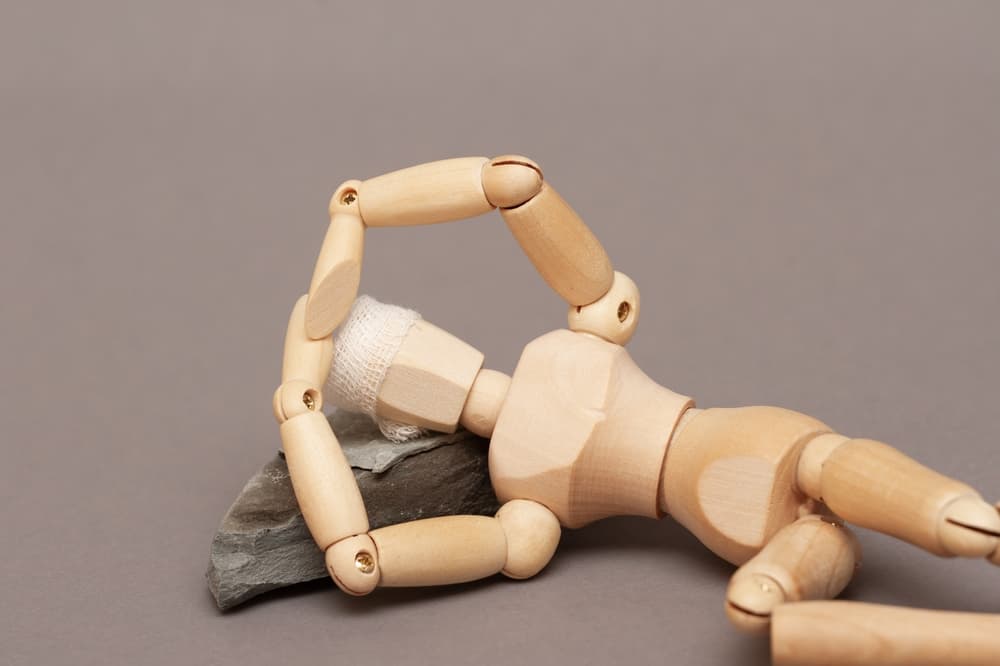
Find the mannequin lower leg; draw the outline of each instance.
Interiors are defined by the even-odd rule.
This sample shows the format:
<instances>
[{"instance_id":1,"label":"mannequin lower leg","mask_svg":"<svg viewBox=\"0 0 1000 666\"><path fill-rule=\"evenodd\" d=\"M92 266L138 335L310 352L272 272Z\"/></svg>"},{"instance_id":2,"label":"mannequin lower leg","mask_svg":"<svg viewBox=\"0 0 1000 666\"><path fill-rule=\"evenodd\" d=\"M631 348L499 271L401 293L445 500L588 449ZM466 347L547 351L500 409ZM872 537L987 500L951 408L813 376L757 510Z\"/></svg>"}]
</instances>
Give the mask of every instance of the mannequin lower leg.
<instances>
[{"instance_id":1,"label":"mannequin lower leg","mask_svg":"<svg viewBox=\"0 0 1000 666\"><path fill-rule=\"evenodd\" d=\"M873 440L859 439L852 440L837 434L825 434L806 444L799 462L797 474L799 488L811 497L823 502L835 513L846 521L891 535L942 556L989 557L997 550L1000 534L1000 513L970 487L923 466L890 446Z\"/></svg>"}]
</instances>

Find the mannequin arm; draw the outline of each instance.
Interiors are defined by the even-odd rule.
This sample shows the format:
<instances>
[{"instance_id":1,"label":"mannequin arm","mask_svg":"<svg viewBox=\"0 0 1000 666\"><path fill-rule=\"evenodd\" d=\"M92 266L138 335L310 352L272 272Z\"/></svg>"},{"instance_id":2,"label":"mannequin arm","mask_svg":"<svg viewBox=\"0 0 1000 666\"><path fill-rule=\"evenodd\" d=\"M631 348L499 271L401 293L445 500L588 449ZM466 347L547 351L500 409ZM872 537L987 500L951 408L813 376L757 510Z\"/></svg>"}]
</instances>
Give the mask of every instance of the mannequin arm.
<instances>
[{"instance_id":1,"label":"mannequin arm","mask_svg":"<svg viewBox=\"0 0 1000 666\"><path fill-rule=\"evenodd\" d=\"M328 336L349 308L359 281L364 228L442 223L480 215L497 207L516 240L550 287L572 306L584 306L598 300L610 290L614 278L611 263L602 245L566 201L545 181L537 164L521 156L501 156L491 160L481 157L457 158L418 165L362 181L348 181L339 187L330 204L331 226L323 245L310 290L306 327L311 338Z\"/></svg>"},{"instance_id":2,"label":"mannequin arm","mask_svg":"<svg viewBox=\"0 0 1000 666\"><path fill-rule=\"evenodd\" d=\"M282 372L282 383L274 396L274 413L280 425L280 433L294 491L309 530L320 549L327 550L331 545L357 535L366 535L369 525L363 501L352 471L322 410L322 395L320 389L330 364L333 351L332 341L328 338L317 340L306 335L305 324L308 296L303 296L296 304L291 315L286 336Z\"/></svg>"}]
</instances>

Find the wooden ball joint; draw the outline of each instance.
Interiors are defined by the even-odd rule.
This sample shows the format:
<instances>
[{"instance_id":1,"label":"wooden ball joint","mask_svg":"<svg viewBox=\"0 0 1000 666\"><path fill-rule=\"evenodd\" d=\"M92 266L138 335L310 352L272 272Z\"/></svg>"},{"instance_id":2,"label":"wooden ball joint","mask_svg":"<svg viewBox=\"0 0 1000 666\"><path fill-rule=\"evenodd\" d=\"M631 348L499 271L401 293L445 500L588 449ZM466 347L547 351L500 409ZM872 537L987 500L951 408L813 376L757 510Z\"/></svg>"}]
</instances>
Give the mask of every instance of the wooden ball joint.
<instances>
[{"instance_id":1,"label":"wooden ball joint","mask_svg":"<svg viewBox=\"0 0 1000 666\"><path fill-rule=\"evenodd\" d=\"M641 310L638 287L613 267L601 244L530 158L509 156L443 160L341 185L330 200L330 222L308 291L293 307L286 336L281 380L273 405L298 503L334 582L349 594L364 595L379 587L459 583L498 574L522 580L541 572L556 551L561 532L613 515L670 516L691 531L709 550L736 566L723 604L725 614L740 630L770 634L775 664L1000 664L1000 615L907 609L833 600L849 582L862 556L848 523L883 532L941 556L979 558L1000 566L1000 512L970 487L927 468L884 443L842 436L817 419L777 407L696 408L692 400L657 384L638 367L624 348L635 332ZM366 228L445 223L495 209L544 281L568 304L568 328L548 333L526 344L513 376L484 368L481 352L423 319L409 327L374 393L375 416L449 433L461 426L490 439L490 477L502 507L495 517L450 515L371 530L355 478L322 411L322 389L335 353L331 334L348 316L359 285Z\"/></svg>"},{"instance_id":2,"label":"wooden ball joint","mask_svg":"<svg viewBox=\"0 0 1000 666\"><path fill-rule=\"evenodd\" d=\"M586 305L569 306L568 315L568 326L571 331L591 334L618 345L626 345L634 334L639 318L639 291L634 282L627 276L615 270L612 285L608 292L596 301Z\"/></svg>"}]
</instances>

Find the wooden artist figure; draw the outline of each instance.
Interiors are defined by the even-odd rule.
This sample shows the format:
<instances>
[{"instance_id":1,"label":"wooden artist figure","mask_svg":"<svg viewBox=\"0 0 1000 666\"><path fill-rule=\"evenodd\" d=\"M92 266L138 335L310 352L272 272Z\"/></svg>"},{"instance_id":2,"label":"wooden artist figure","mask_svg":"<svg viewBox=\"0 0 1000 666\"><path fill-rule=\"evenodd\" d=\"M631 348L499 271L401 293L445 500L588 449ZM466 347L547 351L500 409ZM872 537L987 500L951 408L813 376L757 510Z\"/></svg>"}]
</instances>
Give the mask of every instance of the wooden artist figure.
<instances>
[{"instance_id":1,"label":"wooden artist figure","mask_svg":"<svg viewBox=\"0 0 1000 666\"><path fill-rule=\"evenodd\" d=\"M777 407L697 408L690 398L656 384L636 365L624 347L635 331L642 308L636 283L613 267L601 244L530 159L518 156L446 159L339 186L330 202L330 223L308 292L295 305L287 328L282 375L273 403L296 496L333 581L346 593L363 596L379 586L421 586L464 582L498 574L524 580L542 571L556 550L562 532L612 515L672 516L717 555L737 566L727 591L725 613L740 630L770 633L776 664L1000 663L1000 621L991 615L927 611L832 600L848 584L860 559L859 544L844 522L877 530L944 557L983 558L1000 565L1000 513L971 487L930 470L884 443L841 435L815 418ZM440 223L479 215L495 208L542 277L568 304L568 328L547 333L527 344L512 376L484 368L482 353L408 310L357 297L366 228ZM402 438L417 428L451 432L460 426L489 439L490 480L502 505L496 516L445 516L370 530L363 501L351 470L320 407L333 395L337 403L371 414L391 437Z\"/></svg>"}]
</instances>

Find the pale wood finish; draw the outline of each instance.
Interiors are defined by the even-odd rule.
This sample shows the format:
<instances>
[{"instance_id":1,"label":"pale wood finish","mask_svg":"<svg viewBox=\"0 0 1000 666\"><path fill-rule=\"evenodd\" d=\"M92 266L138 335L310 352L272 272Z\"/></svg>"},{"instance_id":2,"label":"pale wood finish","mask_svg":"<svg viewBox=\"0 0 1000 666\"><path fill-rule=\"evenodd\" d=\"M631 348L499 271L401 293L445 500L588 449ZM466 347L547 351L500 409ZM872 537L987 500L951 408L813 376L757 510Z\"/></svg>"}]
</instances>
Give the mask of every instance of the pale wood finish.
<instances>
[{"instance_id":1,"label":"pale wood finish","mask_svg":"<svg viewBox=\"0 0 1000 666\"><path fill-rule=\"evenodd\" d=\"M319 389L328 373L333 351L332 339L312 339L306 332L306 319L309 299L307 295L300 298L294 307L287 326L282 367L282 383L275 393L273 403L274 413L280 424L280 433L294 491L308 527L318 546L322 549L346 537L366 532L368 528L367 514L352 471L322 410L322 395Z\"/></svg>"},{"instance_id":2,"label":"pale wood finish","mask_svg":"<svg viewBox=\"0 0 1000 666\"><path fill-rule=\"evenodd\" d=\"M285 338L282 368L282 383L297 379L303 380L312 387L319 388L323 386L330 369L333 353L333 340L329 337L314 339L306 333L306 318L308 295L303 295L296 303L290 316Z\"/></svg>"},{"instance_id":3,"label":"pale wood finish","mask_svg":"<svg viewBox=\"0 0 1000 666\"><path fill-rule=\"evenodd\" d=\"M996 666L1000 661L1000 615L919 610L845 601L811 601L780 606L774 611L772 625L772 655L776 666L924 666Z\"/></svg>"},{"instance_id":4,"label":"pale wood finish","mask_svg":"<svg viewBox=\"0 0 1000 666\"><path fill-rule=\"evenodd\" d=\"M316 263L310 287L306 321L306 331L311 338L323 338L329 336L346 317L357 295L360 282L364 243L364 225L357 213L355 201L348 211L338 211L333 214Z\"/></svg>"},{"instance_id":5,"label":"pale wood finish","mask_svg":"<svg viewBox=\"0 0 1000 666\"><path fill-rule=\"evenodd\" d=\"M380 528L369 532L379 553L380 586L393 587L440 585L466 582L486 577L500 572L504 566L507 554L506 538L498 520L491 517L459 515L426 519Z\"/></svg>"},{"instance_id":6,"label":"pale wood finish","mask_svg":"<svg viewBox=\"0 0 1000 666\"><path fill-rule=\"evenodd\" d=\"M379 582L378 552L375 543L368 534L362 534L337 541L325 551L325 561L328 573L340 589L354 596L361 596L372 592Z\"/></svg>"},{"instance_id":7,"label":"pale wood finish","mask_svg":"<svg viewBox=\"0 0 1000 666\"><path fill-rule=\"evenodd\" d=\"M541 170L533 161L521 156L507 155L490 160L480 157L459 158L421 164L363 181L357 187L357 207L364 224L369 227L402 226L447 222L481 215L498 205L507 225L544 280L571 305L584 305L594 302L606 293L612 285L612 267L604 248L567 202L549 185L543 181ZM318 325L309 329L311 335L328 327Z\"/></svg>"},{"instance_id":8,"label":"pale wood finish","mask_svg":"<svg viewBox=\"0 0 1000 666\"><path fill-rule=\"evenodd\" d=\"M778 530L796 520L807 498L795 489L796 467L801 448L811 439L830 429L814 418L789 410L772 407L716 408L703 410L684 424L670 443L663 471L661 507L689 530L716 554L735 564L741 564L757 553Z\"/></svg>"},{"instance_id":9,"label":"pale wood finish","mask_svg":"<svg viewBox=\"0 0 1000 666\"><path fill-rule=\"evenodd\" d=\"M531 159L518 155L504 155L492 159L482 169L482 183L485 196L493 206L504 208L519 206L536 195L541 188L543 180L541 169Z\"/></svg>"},{"instance_id":10,"label":"pale wood finish","mask_svg":"<svg viewBox=\"0 0 1000 666\"><path fill-rule=\"evenodd\" d=\"M568 328L573 331L593 334L615 344L626 345L632 337L638 324L640 311L640 302L639 291L634 281L622 273L615 271L612 285L606 294L594 302L586 305L569 306L568 317Z\"/></svg>"},{"instance_id":11,"label":"pale wood finish","mask_svg":"<svg viewBox=\"0 0 1000 666\"><path fill-rule=\"evenodd\" d=\"M787 600L780 584L773 578L765 574L747 572L731 579L727 589L726 601L724 609L727 620L743 633L760 635L766 634L770 626L772 611Z\"/></svg>"},{"instance_id":12,"label":"pale wood finish","mask_svg":"<svg viewBox=\"0 0 1000 666\"><path fill-rule=\"evenodd\" d=\"M658 490L664 454L676 422L691 403L690 399L663 388L644 375L623 347L591 336L558 329L530 342L525 348L516 369L491 441L489 461L492 483L500 500L529 499L545 505L567 527L577 527L612 514L659 517Z\"/></svg>"},{"instance_id":13,"label":"pale wood finish","mask_svg":"<svg viewBox=\"0 0 1000 666\"><path fill-rule=\"evenodd\" d=\"M997 538L984 532L1000 533L1000 515L970 487L927 468L884 443L865 439L853 439L836 446L822 463L818 498L839 516L854 524L891 535L943 556L959 555L985 558L997 545Z\"/></svg>"},{"instance_id":14,"label":"pale wood finish","mask_svg":"<svg viewBox=\"0 0 1000 666\"><path fill-rule=\"evenodd\" d=\"M272 404L274 416L280 425L299 415L314 411L321 411L323 403L321 392L311 383L301 379L293 379L282 384L274 393Z\"/></svg>"},{"instance_id":15,"label":"pale wood finish","mask_svg":"<svg viewBox=\"0 0 1000 666\"><path fill-rule=\"evenodd\" d=\"M510 376L494 370L486 369L481 369L477 375L473 383L459 419L459 423L468 430L482 437L489 438L491 437L511 382Z\"/></svg>"},{"instance_id":16,"label":"pale wood finish","mask_svg":"<svg viewBox=\"0 0 1000 666\"><path fill-rule=\"evenodd\" d=\"M994 512L992 507L977 494L961 497L948 504L939 518L938 531L938 538L943 547L949 554L966 557L990 557L1000 545L1000 517Z\"/></svg>"},{"instance_id":17,"label":"pale wood finish","mask_svg":"<svg viewBox=\"0 0 1000 666\"><path fill-rule=\"evenodd\" d=\"M501 573L511 578L524 579L534 576L546 566L553 556L560 540L561 530L558 518L548 509L539 503L527 500L513 500L504 504L496 515L506 537L506 561Z\"/></svg>"},{"instance_id":18,"label":"pale wood finish","mask_svg":"<svg viewBox=\"0 0 1000 666\"><path fill-rule=\"evenodd\" d=\"M369 526L365 507L353 473L324 414L316 411L309 411L282 423L279 430L295 495L309 530L321 551L347 537L365 533Z\"/></svg>"},{"instance_id":19,"label":"pale wood finish","mask_svg":"<svg viewBox=\"0 0 1000 666\"><path fill-rule=\"evenodd\" d=\"M504 220L525 253L551 288L571 305L586 305L599 299L610 289L613 279L611 262L601 244L572 208L548 183L544 183L538 194L527 202L515 208L500 210Z\"/></svg>"},{"instance_id":20,"label":"pale wood finish","mask_svg":"<svg viewBox=\"0 0 1000 666\"><path fill-rule=\"evenodd\" d=\"M423 164L396 171L363 181L359 187L359 202L362 220L369 227L404 226L440 223L477 216L492 210L493 206L487 199L482 187L482 170L488 160L484 157L470 157L445 160Z\"/></svg>"},{"instance_id":21,"label":"pale wood finish","mask_svg":"<svg viewBox=\"0 0 1000 666\"><path fill-rule=\"evenodd\" d=\"M753 633L766 631L772 611L780 603L817 599L833 599L844 589L853 576L860 559L860 547L855 537L847 528L815 515L801 518L780 530L771 538L760 552L740 567L731 579L727 592L726 614L739 629Z\"/></svg>"},{"instance_id":22,"label":"pale wood finish","mask_svg":"<svg viewBox=\"0 0 1000 666\"><path fill-rule=\"evenodd\" d=\"M1000 616L918 611L843 602L799 601L833 597L849 582L859 556L858 544L846 529L808 512L825 510L821 502L847 520L906 540L938 554L984 557L1000 565L1000 514L969 487L929 470L882 443L844 438L811 417L774 407L696 410L691 400L659 386L642 373L622 347L632 337L639 315L639 290L625 275L613 272L606 252L580 218L548 183L535 163L521 156L443 160L340 186L330 201L330 222L307 295L297 302L289 321L282 372L274 404L293 487L306 522L337 585L351 594L366 594L376 586L457 584L502 572L513 579L534 576L552 559L564 526L577 527L607 516L625 514L658 517L667 511L721 557L740 565L727 590L727 616L743 629L772 629L775 664L1000 664ZM426 321L416 322L391 365L377 395L378 416L450 432L459 424L490 438L490 473L498 497L506 502L494 518L452 515L372 530L352 472L322 411L321 387L333 354L330 334L348 313L359 285L366 227L429 224L477 216L495 207L545 281L570 304L569 331L553 331L527 345L513 377L482 368L483 354Z\"/></svg>"},{"instance_id":23,"label":"pale wood finish","mask_svg":"<svg viewBox=\"0 0 1000 666\"><path fill-rule=\"evenodd\" d=\"M834 450L849 439L841 434L832 432L817 436L806 444L803 449L797 467L797 485L802 492L813 498L818 498L822 497L821 486L822 466Z\"/></svg>"},{"instance_id":24,"label":"pale wood finish","mask_svg":"<svg viewBox=\"0 0 1000 666\"><path fill-rule=\"evenodd\" d=\"M376 395L376 413L381 417L444 432L454 432L470 391L483 363L483 354L460 339L424 320L418 320L411 328L392 362Z\"/></svg>"}]
</instances>

